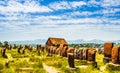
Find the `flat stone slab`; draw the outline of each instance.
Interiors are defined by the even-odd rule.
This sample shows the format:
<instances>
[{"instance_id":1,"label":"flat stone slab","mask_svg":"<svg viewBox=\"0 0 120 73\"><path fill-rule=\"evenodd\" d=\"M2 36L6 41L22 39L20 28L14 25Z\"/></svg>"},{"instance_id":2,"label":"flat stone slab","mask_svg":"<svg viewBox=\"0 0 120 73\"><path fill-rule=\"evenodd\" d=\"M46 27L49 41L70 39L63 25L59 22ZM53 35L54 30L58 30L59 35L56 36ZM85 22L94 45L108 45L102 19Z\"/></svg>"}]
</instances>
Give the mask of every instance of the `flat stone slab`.
<instances>
[{"instance_id":1,"label":"flat stone slab","mask_svg":"<svg viewBox=\"0 0 120 73\"><path fill-rule=\"evenodd\" d=\"M115 64L111 62L107 64L112 65L115 67L120 67L120 64Z\"/></svg>"},{"instance_id":2,"label":"flat stone slab","mask_svg":"<svg viewBox=\"0 0 120 73\"><path fill-rule=\"evenodd\" d=\"M33 68L19 68L19 70L33 70Z\"/></svg>"},{"instance_id":3,"label":"flat stone slab","mask_svg":"<svg viewBox=\"0 0 120 73\"><path fill-rule=\"evenodd\" d=\"M87 68L89 66L85 65L82 65L78 66L75 67L79 68Z\"/></svg>"},{"instance_id":4,"label":"flat stone slab","mask_svg":"<svg viewBox=\"0 0 120 73\"><path fill-rule=\"evenodd\" d=\"M49 66L44 63L43 64L43 68L49 73L62 73L60 71L55 68L51 66Z\"/></svg>"}]
</instances>

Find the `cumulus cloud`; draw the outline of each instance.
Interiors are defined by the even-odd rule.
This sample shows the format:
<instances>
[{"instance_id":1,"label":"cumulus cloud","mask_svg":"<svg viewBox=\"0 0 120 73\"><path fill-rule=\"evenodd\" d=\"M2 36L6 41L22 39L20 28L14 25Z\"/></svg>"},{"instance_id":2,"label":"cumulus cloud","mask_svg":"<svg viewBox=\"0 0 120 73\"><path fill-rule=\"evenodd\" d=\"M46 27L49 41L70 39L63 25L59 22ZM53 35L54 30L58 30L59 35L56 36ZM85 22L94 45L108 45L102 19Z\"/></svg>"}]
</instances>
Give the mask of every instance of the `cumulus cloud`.
<instances>
[{"instance_id":1,"label":"cumulus cloud","mask_svg":"<svg viewBox=\"0 0 120 73\"><path fill-rule=\"evenodd\" d=\"M115 16L118 16L120 11L120 10L118 7L114 8L115 6L119 6L119 0L112 0L114 1L108 0L102 0L98 1L94 0L86 1L70 1L72 2L66 1L59 1L53 2L47 5L43 5L40 3L34 0L24 0L26 1L22 3L17 0L13 0L7 1L8 0L4 1L0 1L0 35L4 36L1 38L4 39L5 39L6 34L13 38L12 39L16 38L17 41L18 37L20 39L31 39L35 38L36 39L43 38L47 38L51 36L56 37L64 37L68 39L81 39L79 38L87 39L110 39L111 37L115 37L112 39L119 39L120 35L118 35L118 34L120 30L120 19ZM89 7L93 7L95 6L102 7L102 9L95 10L94 12L90 11L93 9L91 8ZM115 18L109 18L109 16L113 16ZM59 11L63 11L63 13L59 13ZM90 8L90 9L87 10L86 7ZM17 35L17 39L15 36L12 35ZM108 36L112 36L110 37L108 38ZM100 36L103 35L103 37ZM68 13L67 11L68 9Z\"/></svg>"},{"instance_id":2,"label":"cumulus cloud","mask_svg":"<svg viewBox=\"0 0 120 73\"><path fill-rule=\"evenodd\" d=\"M70 9L80 7L83 5L86 5L86 3L82 1L74 1L72 2L62 1L60 2L54 2L50 4L49 3L49 7L55 10L68 9Z\"/></svg>"},{"instance_id":3,"label":"cumulus cloud","mask_svg":"<svg viewBox=\"0 0 120 73\"><path fill-rule=\"evenodd\" d=\"M3 13L17 12L23 12L25 13L32 12L30 13L35 12L51 12L52 10L46 6L40 5L37 3L38 2L26 0L23 4L19 2L13 0L9 0L11 1L8 1L6 6L2 5L0 5L0 12Z\"/></svg>"}]
</instances>

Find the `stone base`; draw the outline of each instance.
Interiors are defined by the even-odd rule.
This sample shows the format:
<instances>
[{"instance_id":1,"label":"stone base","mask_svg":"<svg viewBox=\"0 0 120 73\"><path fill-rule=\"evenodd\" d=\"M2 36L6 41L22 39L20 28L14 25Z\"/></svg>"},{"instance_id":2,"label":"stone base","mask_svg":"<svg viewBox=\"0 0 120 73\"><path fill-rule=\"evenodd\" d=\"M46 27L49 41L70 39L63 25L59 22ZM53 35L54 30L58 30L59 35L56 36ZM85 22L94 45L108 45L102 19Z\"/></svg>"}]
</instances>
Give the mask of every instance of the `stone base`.
<instances>
[{"instance_id":1,"label":"stone base","mask_svg":"<svg viewBox=\"0 0 120 73\"><path fill-rule=\"evenodd\" d=\"M93 67L97 67L97 62L88 61L87 63L88 65L92 65Z\"/></svg>"},{"instance_id":2,"label":"stone base","mask_svg":"<svg viewBox=\"0 0 120 73\"><path fill-rule=\"evenodd\" d=\"M106 57L104 57L103 60L104 63L108 63L112 60L110 58Z\"/></svg>"},{"instance_id":3,"label":"stone base","mask_svg":"<svg viewBox=\"0 0 120 73\"><path fill-rule=\"evenodd\" d=\"M107 64L114 66L115 67L120 67L120 64L115 64L111 62Z\"/></svg>"}]
</instances>

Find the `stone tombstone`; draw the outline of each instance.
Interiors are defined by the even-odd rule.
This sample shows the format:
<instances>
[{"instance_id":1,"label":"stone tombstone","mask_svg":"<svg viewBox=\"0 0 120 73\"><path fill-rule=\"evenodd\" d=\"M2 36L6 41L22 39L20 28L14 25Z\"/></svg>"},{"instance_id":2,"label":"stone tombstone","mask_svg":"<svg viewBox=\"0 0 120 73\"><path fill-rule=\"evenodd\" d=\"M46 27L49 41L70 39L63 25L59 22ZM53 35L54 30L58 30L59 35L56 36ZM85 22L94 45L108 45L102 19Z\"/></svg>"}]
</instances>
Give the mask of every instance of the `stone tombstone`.
<instances>
[{"instance_id":1,"label":"stone tombstone","mask_svg":"<svg viewBox=\"0 0 120 73\"><path fill-rule=\"evenodd\" d=\"M112 50L112 63L116 64L120 64L120 46L118 47L114 47Z\"/></svg>"},{"instance_id":2,"label":"stone tombstone","mask_svg":"<svg viewBox=\"0 0 120 73\"><path fill-rule=\"evenodd\" d=\"M18 48L18 53L22 53L19 51L23 48L21 44Z\"/></svg>"},{"instance_id":3,"label":"stone tombstone","mask_svg":"<svg viewBox=\"0 0 120 73\"><path fill-rule=\"evenodd\" d=\"M83 49L80 49L78 55L79 55L79 59L82 60L83 60Z\"/></svg>"},{"instance_id":4,"label":"stone tombstone","mask_svg":"<svg viewBox=\"0 0 120 73\"><path fill-rule=\"evenodd\" d=\"M22 48L22 54L25 54L25 48L26 47Z\"/></svg>"},{"instance_id":5,"label":"stone tombstone","mask_svg":"<svg viewBox=\"0 0 120 73\"><path fill-rule=\"evenodd\" d=\"M17 47L16 43L15 45L14 43L13 49L16 49Z\"/></svg>"},{"instance_id":6,"label":"stone tombstone","mask_svg":"<svg viewBox=\"0 0 120 73\"><path fill-rule=\"evenodd\" d=\"M108 57L111 58L112 49L114 44L111 42L108 42L104 43L104 57Z\"/></svg>"},{"instance_id":7,"label":"stone tombstone","mask_svg":"<svg viewBox=\"0 0 120 73\"><path fill-rule=\"evenodd\" d=\"M12 49L12 45L10 45L9 47L10 51Z\"/></svg>"},{"instance_id":8,"label":"stone tombstone","mask_svg":"<svg viewBox=\"0 0 120 73\"><path fill-rule=\"evenodd\" d=\"M74 63L74 57L73 53L68 53L68 63L70 68L75 68Z\"/></svg>"},{"instance_id":9,"label":"stone tombstone","mask_svg":"<svg viewBox=\"0 0 120 73\"><path fill-rule=\"evenodd\" d=\"M36 47L36 51L38 55L40 55L41 45L38 45L37 43Z\"/></svg>"},{"instance_id":10,"label":"stone tombstone","mask_svg":"<svg viewBox=\"0 0 120 73\"><path fill-rule=\"evenodd\" d=\"M67 54L68 46L66 45L63 46L62 55L63 57L67 57Z\"/></svg>"},{"instance_id":11,"label":"stone tombstone","mask_svg":"<svg viewBox=\"0 0 120 73\"><path fill-rule=\"evenodd\" d=\"M82 56L83 54L82 58L83 56L83 60L87 60L88 58L88 49L84 48L82 51Z\"/></svg>"},{"instance_id":12,"label":"stone tombstone","mask_svg":"<svg viewBox=\"0 0 120 73\"><path fill-rule=\"evenodd\" d=\"M4 47L2 47L2 56L5 56L6 50L6 48Z\"/></svg>"},{"instance_id":13,"label":"stone tombstone","mask_svg":"<svg viewBox=\"0 0 120 73\"><path fill-rule=\"evenodd\" d=\"M94 49L88 49L88 59L87 60L92 62L96 62L95 61L96 57L95 59L96 55L96 50Z\"/></svg>"},{"instance_id":14,"label":"stone tombstone","mask_svg":"<svg viewBox=\"0 0 120 73\"><path fill-rule=\"evenodd\" d=\"M43 45L41 48L42 52L44 52L45 48Z\"/></svg>"},{"instance_id":15,"label":"stone tombstone","mask_svg":"<svg viewBox=\"0 0 120 73\"><path fill-rule=\"evenodd\" d=\"M72 48L68 48L67 51L67 58L69 53L74 53L74 49Z\"/></svg>"},{"instance_id":16,"label":"stone tombstone","mask_svg":"<svg viewBox=\"0 0 120 73\"><path fill-rule=\"evenodd\" d=\"M32 52L33 48L31 45L29 51Z\"/></svg>"}]
</instances>

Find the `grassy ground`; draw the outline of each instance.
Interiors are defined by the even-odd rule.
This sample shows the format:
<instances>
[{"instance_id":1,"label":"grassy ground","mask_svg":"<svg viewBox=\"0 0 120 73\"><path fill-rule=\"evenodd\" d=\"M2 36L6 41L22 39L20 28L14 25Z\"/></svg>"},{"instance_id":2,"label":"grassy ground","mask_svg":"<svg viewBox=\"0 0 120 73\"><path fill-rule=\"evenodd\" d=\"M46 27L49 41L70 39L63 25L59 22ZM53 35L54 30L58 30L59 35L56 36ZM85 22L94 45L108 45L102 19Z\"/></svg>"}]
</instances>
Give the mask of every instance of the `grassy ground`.
<instances>
[{"instance_id":1,"label":"grassy ground","mask_svg":"<svg viewBox=\"0 0 120 73\"><path fill-rule=\"evenodd\" d=\"M34 52L29 52L27 49L25 54L18 54L16 49L11 49L13 50L7 50L6 53L7 56L11 56L12 58L13 59L9 58L11 59L7 58L3 58L3 57L0 52L0 73L46 73L46 72L43 67L42 62L39 55L38 57L37 54ZM5 65L7 60L9 60L9 65L7 66ZM1 47L0 49L1 51Z\"/></svg>"},{"instance_id":2,"label":"grassy ground","mask_svg":"<svg viewBox=\"0 0 120 73\"><path fill-rule=\"evenodd\" d=\"M5 58L1 55L1 51L0 53L0 73L47 73L43 67L43 63L49 66L51 66L55 68L61 72L59 73L101 73L99 72L104 73L120 73L120 68L111 67L110 65L106 64L103 63L103 57L105 57L101 54L96 54L96 57L97 67L93 67L92 65L86 65L87 61L83 61L75 60L75 65L76 67L83 66L87 66L87 68L82 67L75 69L70 69L68 66L68 60L67 58L55 55L56 56L46 56L47 54L46 52L42 52L40 56L37 55L36 52L28 52L30 51L26 50L25 54L18 54L16 49L11 49L13 50L7 50L6 52L7 58ZM5 64L8 59L10 61L8 66L5 65ZM1 50L1 47L0 49Z\"/></svg>"}]
</instances>

